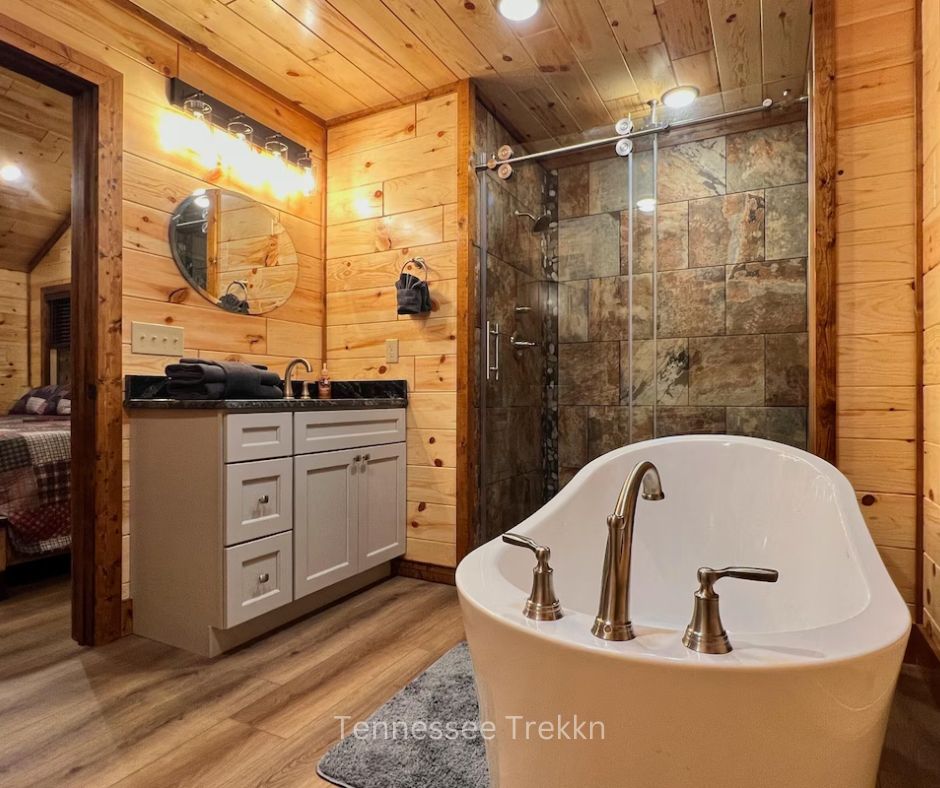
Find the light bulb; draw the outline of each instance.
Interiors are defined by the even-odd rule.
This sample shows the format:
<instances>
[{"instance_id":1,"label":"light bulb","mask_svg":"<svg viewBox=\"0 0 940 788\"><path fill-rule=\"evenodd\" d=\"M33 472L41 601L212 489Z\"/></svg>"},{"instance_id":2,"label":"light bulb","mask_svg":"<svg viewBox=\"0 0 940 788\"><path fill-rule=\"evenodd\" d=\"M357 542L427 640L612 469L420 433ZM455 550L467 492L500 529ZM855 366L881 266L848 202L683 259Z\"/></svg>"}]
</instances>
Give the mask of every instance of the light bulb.
<instances>
[{"instance_id":1,"label":"light bulb","mask_svg":"<svg viewBox=\"0 0 940 788\"><path fill-rule=\"evenodd\" d=\"M530 18L536 14L540 7L540 0L499 0L498 9L501 15L511 21L523 21Z\"/></svg>"},{"instance_id":2,"label":"light bulb","mask_svg":"<svg viewBox=\"0 0 940 788\"><path fill-rule=\"evenodd\" d=\"M18 165L10 163L5 165L0 168L0 179L8 183L18 181L23 178L23 171Z\"/></svg>"},{"instance_id":3,"label":"light bulb","mask_svg":"<svg viewBox=\"0 0 940 788\"><path fill-rule=\"evenodd\" d=\"M699 89L693 86L680 86L667 91L662 97L662 103L671 108L680 108L688 106L693 103L699 95Z\"/></svg>"}]
</instances>

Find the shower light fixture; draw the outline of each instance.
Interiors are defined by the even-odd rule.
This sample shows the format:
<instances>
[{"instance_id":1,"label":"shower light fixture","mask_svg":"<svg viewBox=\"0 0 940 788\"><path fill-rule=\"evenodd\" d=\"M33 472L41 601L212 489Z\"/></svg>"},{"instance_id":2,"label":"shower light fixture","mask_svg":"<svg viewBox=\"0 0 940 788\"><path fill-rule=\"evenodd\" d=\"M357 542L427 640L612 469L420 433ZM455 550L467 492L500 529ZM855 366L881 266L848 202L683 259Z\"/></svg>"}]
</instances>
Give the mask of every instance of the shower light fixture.
<instances>
[{"instance_id":1,"label":"shower light fixture","mask_svg":"<svg viewBox=\"0 0 940 788\"><path fill-rule=\"evenodd\" d=\"M540 7L540 0L499 0L498 5L498 10L502 16L511 21L523 21L530 18L536 14Z\"/></svg>"},{"instance_id":2,"label":"shower light fixture","mask_svg":"<svg viewBox=\"0 0 940 788\"><path fill-rule=\"evenodd\" d=\"M0 167L0 178L5 182L11 183L21 180L23 177L23 171L17 164L9 163Z\"/></svg>"},{"instance_id":3,"label":"shower light fixture","mask_svg":"<svg viewBox=\"0 0 940 788\"><path fill-rule=\"evenodd\" d=\"M680 86L667 91L662 97L662 101L667 107L674 108L680 108L688 106L693 103L699 95L699 89L693 86Z\"/></svg>"},{"instance_id":4,"label":"shower light fixture","mask_svg":"<svg viewBox=\"0 0 940 788\"><path fill-rule=\"evenodd\" d=\"M645 197L637 200L636 206L639 211L643 213L650 214L655 211L657 203L655 198L651 197Z\"/></svg>"}]
</instances>

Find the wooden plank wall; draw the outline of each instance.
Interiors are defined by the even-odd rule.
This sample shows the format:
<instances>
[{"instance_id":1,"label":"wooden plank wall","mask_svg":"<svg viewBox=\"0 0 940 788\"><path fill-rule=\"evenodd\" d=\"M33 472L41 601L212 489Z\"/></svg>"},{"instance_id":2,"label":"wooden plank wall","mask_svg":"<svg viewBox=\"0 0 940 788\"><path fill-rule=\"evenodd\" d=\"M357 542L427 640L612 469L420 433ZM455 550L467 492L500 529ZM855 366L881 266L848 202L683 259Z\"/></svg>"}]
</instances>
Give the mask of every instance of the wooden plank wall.
<instances>
[{"instance_id":1,"label":"wooden plank wall","mask_svg":"<svg viewBox=\"0 0 940 788\"><path fill-rule=\"evenodd\" d=\"M124 76L123 243L123 297L124 373L161 373L169 358L131 353L130 332L132 321L168 323L184 327L187 354L271 364L280 369L291 357L304 356L318 367L323 358L323 244L321 191L308 198L276 199L271 193L246 186L233 174L203 166L190 155L167 149L160 135L160 119L168 110L166 77L177 76L310 147L322 174L325 156L325 128L275 95L260 91L109 0L4 0L2 11L34 29L121 72ZM301 268L298 288L287 304L262 317L226 314L188 288L169 257L168 222L174 207L195 189L213 185L249 194L280 212L297 249ZM128 595L127 575L128 535L133 529L128 520L128 430L125 424L124 596Z\"/></svg>"},{"instance_id":2,"label":"wooden plank wall","mask_svg":"<svg viewBox=\"0 0 940 788\"><path fill-rule=\"evenodd\" d=\"M42 309L41 296L43 288L67 284L71 282L71 231L67 230L48 253L37 265L29 275L29 335L28 339L29 353L30 386L34 387L43 385L42 374Z\"/></svg>"},{"instance_id":3,"label":"wooden plank wall","mask_svg":"<svg viewBox=\"0 0 940 788\"><path fill-rule=\"evenodd\" d=\"M923 425L924 435L922 552L923 584L923 624L936 649L940 652L940 0L923 0L921 4L922 58L922 150L923 162L922 179L923 255L922 260L924 333L923 356L924 410Z\"/></svg>"},{"instance_id":4,"label":"wooden plank wall","mask_svg":"<svg viewBox=\"0 0 940 788\"><path fill-rule=\"evenodd\" d=\"M451 93L331 127L328 133L326 304L326 354L332 375L338 379L383 378L408 380L410 396L408 412L408 535L406 559L451 567L456 564L456 455L457 113L456 94ZM430 316L397 316L394 284L404 261L422 255L430 265L430 284L434 305ZM386 363L385 340L398 339L399 362Z\"/></svg>"},{"instance_id":5,"label":"wooden plank wall","mask_svg":"<svg viewBox=\"0 0 940 788\"><path fill-rule=\"evenodd\" d=\"M917 223L916 20L915 0L835 0L835 102L837 158L836 209L838 391L837 396L838 465L855 486L868 524L883 559L906 602L916 606L918 459L918 323L915 279Z\"/></svg>"},{"instance_id":6,"label":"wooden plank wall","mask_svg":"<svg viewBox=\"0 0 940 788\"><path fill-rule=\"evenodd\" d=\"M0 287L3 291L0 295L0 413L5 414L14 403L28 389L29 377L28 330L29 309L28 276L27 272L0 269Z\"/></svg>"}]
</instances>

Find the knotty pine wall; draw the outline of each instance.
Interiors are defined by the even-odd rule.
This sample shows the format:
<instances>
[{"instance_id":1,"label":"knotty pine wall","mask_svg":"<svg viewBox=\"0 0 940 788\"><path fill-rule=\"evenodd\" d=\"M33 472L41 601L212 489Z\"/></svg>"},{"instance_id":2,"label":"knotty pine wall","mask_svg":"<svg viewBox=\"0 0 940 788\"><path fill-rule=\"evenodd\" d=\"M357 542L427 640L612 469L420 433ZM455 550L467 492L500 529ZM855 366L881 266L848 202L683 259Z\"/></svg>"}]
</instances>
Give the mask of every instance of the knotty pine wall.
<instances>
[{"instance_id":1,"label":"knotty pine wall","mask_svg":"<svg viewBox=\"0 0 940 788\"><path fill-rule=\"evenodd\" d=\"M451 567L456 564L456 351L457 119L456 94L447 94L328 128L326 299L326 356L332 375L339 379L376 378L406 379L409 387L408 428L408 559ZM430 263L430 285L434 306L430 316L397 316L394 284L402 266L411 256L422 256ZM397 364L385 361L385 340L398 338L400 355Z\"/></svg>"},{"instance_id":2,"label":"knotty pine wall","mask_svg":"<svg viewBox=\"0 0 940 788\"><path fill-rule=\"evenodd\" d=\"M0 268L0 287L2 291L0 298L0 378L0 414L6 414L9 409L28 388L29 352L28 344L29 326L29 273Z\"/></svg>"},{"instance_id":3,"label":"knotty pine wall","mask_svg":"<svg viewBox=\"0 0 940 788\"><path fill-rule=\"evenodd\" d=\"M320 191L308 198L277 200L269 192L253 190L222 172L206 169L188 155L164 149L158 132L161 113L167 111L167 77L178 76L311 148L323 174L325 132L322 126L281 100L245 82L109 0L4 0L0 12L121 72L124 78L123 239L123 373L162 373L170 358L135 354L130 350L131 323L137 321L183 326L187 355L265 363L281 369L291 357L304 356L318 366L323 359L323 254L322 203ZM186 285L171 259L167 234L169 218L176 205L196 188L214 185L245 193L281 212L281 219L295 243L301 264L297 291L283 306L263 317L227 314L206 301ZM129 521L128 427L125 423L124 596L129 596L127 556L133 525Z\"/></svg>"},{"instance_id":4,"label":"knotty pine wall","mask_svg":"<svg viewBox=\"0 0 940 788\"><path fill-rule=\"evenodd\" d=\"M857 489L862 511L887 568L908 605L917 605L917 421L918 351L916 290L917 172L915 0L835 0L835 107L837 156L836 215L838 389L837 394L837 463Z\"/></svg>"},{"instance_id":5,"label":"knotty pine wall","mask_svg":"<svg viewBox=\"0 0 940 788\"><path fill-rule=\"evenodd\" d=\"M925 630L940 651L940 0L922 0L921 11L923 88L922 99L922 135L923 181L922 204L923 230L922 285L924 326L923 374L924 394L923 536L922 540L923 594L922 599Z\"/></svg>"}]
</instances>

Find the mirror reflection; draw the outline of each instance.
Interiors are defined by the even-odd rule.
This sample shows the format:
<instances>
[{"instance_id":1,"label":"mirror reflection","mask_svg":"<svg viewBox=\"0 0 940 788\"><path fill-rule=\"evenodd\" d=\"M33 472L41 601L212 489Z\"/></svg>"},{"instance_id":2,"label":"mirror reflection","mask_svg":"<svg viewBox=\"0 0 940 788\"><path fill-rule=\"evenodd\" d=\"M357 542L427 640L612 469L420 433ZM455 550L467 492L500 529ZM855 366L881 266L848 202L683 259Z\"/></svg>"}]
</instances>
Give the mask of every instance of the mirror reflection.
<instances>
[{"instance_id":1,"label":"mirror reflection","mask_svg":"<svg viewBox=\"0 0 940 788\"><path fill-rule=\"evenodd\" d=\"M243 195L219 189L198 190L180 204L170 220L170 244L173 257L184 278L209 301L230 312L257 315L269 312L284 303L294 290L298 277L298 259L294 244L275 211Z\"/></svg>"}]
</instances>

